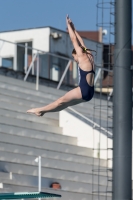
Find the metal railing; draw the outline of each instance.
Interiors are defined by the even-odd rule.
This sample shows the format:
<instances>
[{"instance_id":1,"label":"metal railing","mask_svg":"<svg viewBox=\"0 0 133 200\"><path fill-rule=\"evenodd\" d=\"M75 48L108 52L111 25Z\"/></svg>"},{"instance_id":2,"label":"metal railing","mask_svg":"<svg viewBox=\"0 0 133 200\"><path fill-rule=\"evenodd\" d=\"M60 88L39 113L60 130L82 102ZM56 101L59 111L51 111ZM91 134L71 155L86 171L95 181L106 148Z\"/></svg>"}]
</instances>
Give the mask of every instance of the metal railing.
<instances>
[{"instance_id":1,"label":"metal railing","mask_svg":"<svg viewBox=\"0 0 133 200\"><path fill-rule=\"evenodd\" d=\"M64 71L60 77L60 81L58 78L59 83L58 81L57 89L60 89L61 85L62 85L63 81L66 82L64 79L65 79L67 74L70 67L70 64L73 64L74 60L63 56L48 52L46 52L36 48L32 48L30 45L29 47L27 41L24 45L19 43L12 42L4 39L0 39L1 43L2 42L0 46L0 51L1 51L5 43L7 46L7 43L11 45L14 45L18 47L22 47L23 49L25 58L24 59L24 64L23 69L25 73L24 81L26 81L32 69L32 75L34 75L35 71L35 61L36 63L36 90L40 89L39 88L39 74L43 75L42 74L40 70L41 68L40 69L41 64L38 62L41 60L41 56L52 56L52 58L61 59L66 62L68 61L68 63L66 63L66 68L64 64L63 67L63 69ZM96 85L99 79L101 71L109 71L108 69L104 68L99 64L96 63L95 66L98 69L96 74L94 82L95 84ZM74 76L76 76L75 80L73 77L71 77L72 81L72 85L76 86L77 81L78 82L78 72L76 72L77 74ZM33 53L32 51L32 59L29 65L28 64L28 51L31 50L35 52ZM17 62L17 58L14 58L14 63ZM76 68L78 67L75 64ZM43 66L43 68L47 68L45 67ZM2 57L1 54L0 57ZM47 78L50 79L50 77ZM70 78L69 76L68 80ZM16 68L15 70L17 70ZM18 63L17 64L18 66ZM74 65L73 66L74 68Z\"/></svg>"},{"instance_id":2,"label":"metal railing","mask_svg":"<svg viewBox=\"0 0 133 200\"><path fill-rule=\"evenodd\" d=\"M25 55L24 64L24 68L25 74L24 81L26 81L30 73L30 72L32 68L32 74L34 74L34 64L35 60L37 60L36 73L36 90L40 89L39 88L39 55L41 54L51 56L62 59L68 62L61 77L57 87L57 89L59 89L66 75L69 68L70 62L73 62L73 59L68 58L64 56L63 56L48 52L35 48L28 46L28 42L25 42L25 44L17 43L3 39L0 39L0 41L3 43L0 46L0 50L2 49L3 45L3 44L7 43L13 45L24 48ZM95 63L95 67L101 70L98 70L98 72L95 77L95 82L96 84L100 75L102 69L103 70L106 71L112 71L105 68L102 67L104 66L97 64L99 63ZM32 60L29 66L28 67L27 58L28 50L30 50L34 51L34 54L32 54ZM16 60L16 58L13 59ZM99 48L101 48L100 46ZM78 74L77 75L78 77Z\"/></svg>"},{"instance_id":3,"label":"metal railing","mask_svg":"<svg viewBox=\"0 0 133 200\"><path fill-rule=\"evenodd\" d=\"M67 108L70 110L81 117L87 121L91 123L93 128L97 128L96 127L101 129L103 131L111 136L112 136L112 133L104 128L102 127L98 124L92 120L91 120L81 113L70 107Z\"/></svg>"}]
</instances>

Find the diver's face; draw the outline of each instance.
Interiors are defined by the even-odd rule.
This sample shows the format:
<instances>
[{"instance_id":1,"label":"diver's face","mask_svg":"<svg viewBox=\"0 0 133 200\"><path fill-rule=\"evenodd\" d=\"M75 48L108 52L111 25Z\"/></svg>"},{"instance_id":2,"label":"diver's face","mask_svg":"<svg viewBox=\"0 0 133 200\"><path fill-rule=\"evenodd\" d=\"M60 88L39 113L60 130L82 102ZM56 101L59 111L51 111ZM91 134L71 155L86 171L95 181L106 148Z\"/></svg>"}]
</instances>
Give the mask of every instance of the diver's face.
<instances>
[{"instance_id":1,"label":"diver's face","mask_svg":"<svg viewBox=\"0 0 133 200\"><path fill-rule=\"evenodd\" d=\"M78 63L78 58L77 54L72 54L73 59Z\"/></svg>"}]
</instances>

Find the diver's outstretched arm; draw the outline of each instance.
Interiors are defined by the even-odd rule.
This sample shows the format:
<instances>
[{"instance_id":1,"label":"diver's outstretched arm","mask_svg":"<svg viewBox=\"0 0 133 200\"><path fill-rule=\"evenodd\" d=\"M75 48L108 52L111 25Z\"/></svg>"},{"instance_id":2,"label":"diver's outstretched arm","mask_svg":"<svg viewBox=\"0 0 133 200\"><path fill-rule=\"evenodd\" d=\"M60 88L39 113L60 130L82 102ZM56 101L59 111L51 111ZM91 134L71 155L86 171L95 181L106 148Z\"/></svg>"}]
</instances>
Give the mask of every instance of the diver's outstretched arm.
<instances>
[{"instance_id":1,"label":"diver's outstretched arm","mask_svg":"<svg viewBox=\"0 0 133 200\"><path fill-rule=\"evenodd\" d=\"M71 26L71 27L77 38L79 45L79 46L83 45L81 46L85 47L85 45L83 40L76 30L74 25L72 21L71 20L67 14L67 17Z\"/></svg>"},{"instance_id":2,"label":"diver's outstretched arm","mask_svg":"<svg viewBox=\"0 0 133 200\"><path fill-rule=\"evenodd\" d=\"M83 47L86 47L83 40L76 30L74 31L79 41Z\"/></svg>"},{"instance_id":3,"label":"diver's outstretched arm","mask_svg":"<svg viewBox=\"0 0 133 200\"><path fill-rule=\"evenodd\" d=\"M67 15L66 20L67 25L68 29L68 32L71 40L76 51L79 56L82 55L82 49L79 47L81 46L80 42L76 36L75 32L74 31L74 26L71 21L69 17Z\"/></svg>"},{"instance_id":4,"label":"diver's outstretched arm","mask_svg":"<svg viewBox=\"0 0 133 200\"><path fill-rule=\"evenodd\" d=\"M66 23L68 28L68 31L71 41L74 42L72 41L77 39L75 34L74 31L74 27L69 17L67 15L66 19Z\"/></svg>"}]
</instances>

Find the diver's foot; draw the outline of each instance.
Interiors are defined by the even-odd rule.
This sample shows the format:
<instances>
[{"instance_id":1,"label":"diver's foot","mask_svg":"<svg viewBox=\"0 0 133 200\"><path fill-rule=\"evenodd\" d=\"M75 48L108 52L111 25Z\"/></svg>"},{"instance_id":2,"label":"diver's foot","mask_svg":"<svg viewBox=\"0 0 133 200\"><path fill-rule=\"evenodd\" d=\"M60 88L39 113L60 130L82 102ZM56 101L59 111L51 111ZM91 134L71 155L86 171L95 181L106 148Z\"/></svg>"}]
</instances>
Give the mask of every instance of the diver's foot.
<instances>
[{"instance_id":1,"label":"diver's foot","mask_svg":"<svg viewBox=\"0 0 133 200\"><path fill-rule=\"evenodd\" d=\"M36 115L37 116L42 116L46 113L43 111L42 112L39 108L35 108L33 109L27 110L27 113Z\"/></svg>"}]
</instances>

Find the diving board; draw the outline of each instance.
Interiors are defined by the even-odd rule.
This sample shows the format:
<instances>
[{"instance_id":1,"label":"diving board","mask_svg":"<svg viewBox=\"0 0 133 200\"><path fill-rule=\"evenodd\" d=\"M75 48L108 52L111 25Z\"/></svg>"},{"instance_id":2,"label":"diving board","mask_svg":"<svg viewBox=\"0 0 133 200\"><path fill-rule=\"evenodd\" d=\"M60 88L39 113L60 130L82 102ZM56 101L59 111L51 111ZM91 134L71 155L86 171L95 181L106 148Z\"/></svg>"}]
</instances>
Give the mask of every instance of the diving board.
<instances>
[{"instance_id":1,"label":"diving board","mask_svg":"<svg viewBox=\"0 0 133 200\"><path fill-rule=\"evenodd\" d=\"M24 199L29 198L27 199L34 198L46 198L61 197L61 195L49 193L41 192L17 192L15 193L0 193L0 200L9 199Z\"/></svg>"}]
</instances>

